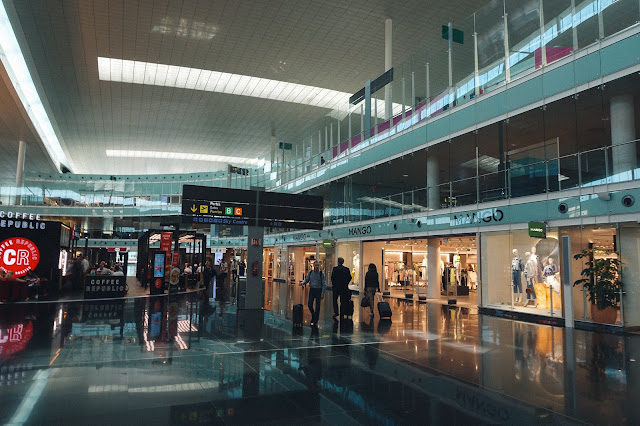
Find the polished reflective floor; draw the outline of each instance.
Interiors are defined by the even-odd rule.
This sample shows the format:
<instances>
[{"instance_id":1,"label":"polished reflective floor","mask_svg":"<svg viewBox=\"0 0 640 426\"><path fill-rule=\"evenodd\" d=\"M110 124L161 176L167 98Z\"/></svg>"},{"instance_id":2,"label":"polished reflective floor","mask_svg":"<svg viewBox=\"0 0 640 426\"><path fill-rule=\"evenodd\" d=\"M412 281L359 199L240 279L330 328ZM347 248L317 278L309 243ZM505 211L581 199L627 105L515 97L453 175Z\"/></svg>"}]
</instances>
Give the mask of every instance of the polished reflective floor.
<instances>
[{"instance_id":1,"label":"polished reflective floor","mask_svg":"<svg viewBox=\"0 0 640 426\"><path fill-rule=\"evenodd\" d=\"M269 295L265 311L237 310L235 305L199 300L196 294L110 301L35 303L0 305L0 424L278 424L556 424L579 423L604 424L640 424L640 338L562 329L479 315L476 309L391 300L393 319L370 318L369 311L357 307L353 319L333 322L330 296L323 301L319 328L311 328L305 302L305 325L301 330L291 327L291 306L307 298L299 287L283 285Z\"/></svg>"}]
</instances>

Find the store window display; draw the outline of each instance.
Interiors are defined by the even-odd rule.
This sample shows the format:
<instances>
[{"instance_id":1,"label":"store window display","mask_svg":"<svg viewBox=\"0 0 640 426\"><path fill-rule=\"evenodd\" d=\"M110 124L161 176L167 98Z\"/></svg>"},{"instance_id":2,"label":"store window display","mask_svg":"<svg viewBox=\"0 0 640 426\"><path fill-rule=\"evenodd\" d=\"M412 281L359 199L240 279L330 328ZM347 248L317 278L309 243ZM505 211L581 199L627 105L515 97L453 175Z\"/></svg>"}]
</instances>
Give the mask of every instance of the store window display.
<instances>
[{"instance_id":1,"label":"store window display","mask_svg":"<svg viewBox=\"0 0 640 426\"><path fill-rule=\"evenodd\" d=\"M548 229L546 239L530 237L527 230L513 230L509 232L488 232L480 235L484 253L491 253L491 256L485 256L481 261L482 282L487 284L483 290L483 306L504 309L510 309L553 316L562 316L561 306L562 290L559 262L559 251L558 234L556 230ZM499 260L509 258L509 263Z\"/></svg>"}]
</instances>

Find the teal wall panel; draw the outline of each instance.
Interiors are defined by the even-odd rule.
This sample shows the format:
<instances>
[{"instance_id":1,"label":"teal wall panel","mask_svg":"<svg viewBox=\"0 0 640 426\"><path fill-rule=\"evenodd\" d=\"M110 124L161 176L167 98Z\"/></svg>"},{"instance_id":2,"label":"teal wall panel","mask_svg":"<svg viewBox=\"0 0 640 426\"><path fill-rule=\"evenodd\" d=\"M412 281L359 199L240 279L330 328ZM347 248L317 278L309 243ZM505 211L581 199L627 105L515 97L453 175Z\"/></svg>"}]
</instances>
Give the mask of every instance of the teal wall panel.
<instances>
[{"instance_id":1,"label":"teal wall panel","mask_svg":"<svg viewBox=\"0 0 640 426\"><path fill-rule=\"evenodd\" d=\"M501 92L493 95L487 98L480 100L476 105L476 122L479 123L489 120L502 114L505 112L505 92Z\"/></svg>"},{"instance_id":2,"label":"teal wall panel","mask_svg":"<svg viewBox=\"0 0 640 426\"><path fill-rule=\"evenodd\" d=\"M427 135L429 141L435 140L439 138L444 137L450 134L450 115L446 115L428 124L429 127Z\"/></svg>"},{"instance_id":3,"label":"teal wall panel","mask_svg":"<svg viewBox=\"0 0 640 426\"><path fill-rule=\"evenodd\" d=\"M610 74L631 66L637 64L640 58L639 57L638 52L640 52L640 35L636 34L636 35L626 38L607 47L601 50L601 55L602 59L601 63L602 73L604 75Z\"/></svg>"},{"instance_id":4,"label":"teal wall panel","mask_svg":"<svg viewBox=\"0 0 640 426\"><path fill-rule=\"evenodd\" d=\"M574 60L575 85L580 85L596 79L601 76L601 64L600 51L597 51L583 57Z\"/></svg>"},{"instance_id":5,"label":"teal wall panel","mask_svg":"<svg viewBox=\"0 0 640 426\"><path fill-rule=\"evenodd\" d=\"M451 120L450 131L452 133L462 130L475 125L477 121L476 120L476 110L474 105L470 105L455 112L455 118Z\"/></svg>"},{"instance_id":6,"label":"teal wall panel","mask_svg":"<svg viewBox=\"0 0 640 426\"><path fill-rule=\"evenodd\" d=\"M575 84L575 80L574 61L552 70L543 74L543 95L545 98L565 91L567 87L573 87Z\"/></svg>"},{"instance_id":7,"label":"teal wall panel","mask_svg":"<svg viewBox=\"0 0 640 426\"><path fill-rule=\"evenodd\" d=\"M506 92L505 107L509 112L543 99L542 80L540 77L536 77L522 83L511 86Z\"/></svg>"}]
</instances>

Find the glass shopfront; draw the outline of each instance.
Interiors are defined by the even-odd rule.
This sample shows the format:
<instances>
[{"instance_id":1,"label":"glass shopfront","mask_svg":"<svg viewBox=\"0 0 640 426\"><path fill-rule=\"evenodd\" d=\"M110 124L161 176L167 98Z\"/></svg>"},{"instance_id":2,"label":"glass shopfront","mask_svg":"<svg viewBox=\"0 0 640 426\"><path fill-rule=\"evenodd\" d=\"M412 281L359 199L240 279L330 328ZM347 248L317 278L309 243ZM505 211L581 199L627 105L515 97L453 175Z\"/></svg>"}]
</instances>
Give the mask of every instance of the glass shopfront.
<instances>
[{"instance_id":1,"label":"glass shopfront","mask_svg":"<svg viewBox=\"0 0 640 426\"><path fill-rule=\"evenodd\" d=\"M562 295L560 253L557 229L547 229L546 238L531 238L527 229L495 232L486 232L481 234L481 270L483 286L482 291L483 306L500 309L510 309L518 311L558 317L562 317Z\"/></svg>"},{"instance_id":2,"label":"glass shopfront","mask_svg":"<svg viewBox=\"0 0 640 426\"><path fill-rule=\"evenodd\" d=\"M360 285L363 280L362 265L360 259L360 241L352 241L350 242L344 242L336 244L335 251L335 261L333 262L333 266L337 265L337 258L341 256L344 260L344 266L350 269L352 278L352 280L349 284L349 288L353 291L360 291ZM330 276L330 272L326 275Z\"/></svg>"},{"instance_id":3,"label":"glass shopfront","mask_svg":"<svg viewBox=\"0 0 640 426\"><path fill-rule=\"evenodd\" d=\"M478 259L475 235L460 235L458 236L419 238L398 240L363 242L363 259L362 274L366 271L371 262L375 265L380 277L380 289L387 295L400 298L425 300L428 298L446 301L447 297L444 286L447 274L452 274L457 286L456 295L458 302L477 307L478 275ZM434 260L430 261L430 256L435 256ZM434 268L430 276L429 268Z\"/></svg>"},{"instance_id":4,"label":"glass shopfront","mask_svg":"<svg viewBox=\"0 0 640 426\"><path fill-rule=\"evenodd\" d=\"M585 267L585 261L591 258L595 260L619 260L621 251L618 245L618 231L616 225L605 224L603 225L561 228L561 236L566 236L570 238L571 248L570 256L571 260L571 275L574 282L582 277L581 273ZM575 321L598 322L622 325L622 311L619 303L607 310L614 316L607 319L600 316L597 307L591 303L587 292L582 285L572 286L573 310ZM574 259L573 257L585 249L590 250L593 255L586 259Z\"/></svg>"}]
</instances>

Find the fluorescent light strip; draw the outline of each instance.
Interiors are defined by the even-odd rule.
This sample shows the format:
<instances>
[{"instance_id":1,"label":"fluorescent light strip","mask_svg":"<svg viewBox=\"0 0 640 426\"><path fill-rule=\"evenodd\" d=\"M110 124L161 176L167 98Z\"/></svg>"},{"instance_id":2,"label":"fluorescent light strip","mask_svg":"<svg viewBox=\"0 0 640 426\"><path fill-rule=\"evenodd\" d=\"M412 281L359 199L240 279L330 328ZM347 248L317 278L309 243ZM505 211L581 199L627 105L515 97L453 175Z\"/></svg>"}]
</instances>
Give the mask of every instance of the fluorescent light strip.
<instances>
[{"instance_id":1,"label":"fluorescent light strip","mask_svg":"<svg viewBox=\"0 0 640 426\"><path fill-rule=\"evenodd\" d=\"M98 57L99 79L105 81L161 86L221 93L259 98L301 104L342 111L342 118L348 114L349 109L355 112L359 112L359 106L352 107L348 101L351 94L334 90L250 76L215 71L162 64L102 57ZM378 105L378 115L381 119L384 115L384 100L374 100ZM402 105L393 103L393 109L394 115L402 111Z\"/></svg>"},{"instance_id":2,"label":"fluorescent light strip","mask_svg":"<svg viewBox=\"0 0 640 426\"><path fill-rule=\"evenodd\" d=\"M19 97L41 140L56 168L60 171L60 163L66 166L70 164L62 148L37 91L5 9L4 4L0 0L0 58Z\"/></svg>"},{"instance_id":3,"label":"fluorescent light strip","mask_svg":"<svg viewBox=\"0 0 640 426\"><path fill-rule=\"evenodd\" d=\"M106 155L109 157L134 158L150 158L159 159L182 160L217 162L236 164L246 164L260 167L265 164L265 159L254 159L241 157L225 156L195 153L169 152L146 151L132 150L106 150Z\"/></svg>"}]
</instances>

